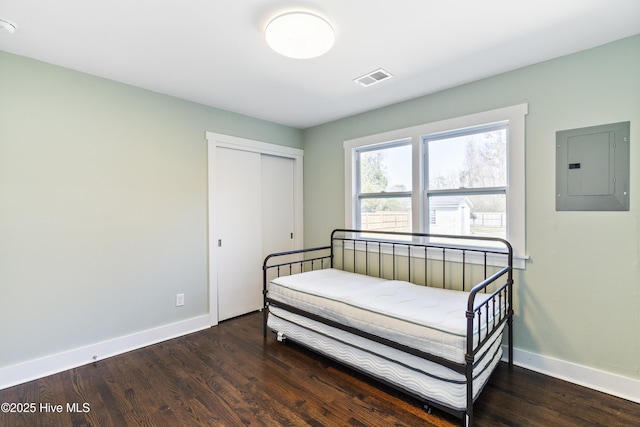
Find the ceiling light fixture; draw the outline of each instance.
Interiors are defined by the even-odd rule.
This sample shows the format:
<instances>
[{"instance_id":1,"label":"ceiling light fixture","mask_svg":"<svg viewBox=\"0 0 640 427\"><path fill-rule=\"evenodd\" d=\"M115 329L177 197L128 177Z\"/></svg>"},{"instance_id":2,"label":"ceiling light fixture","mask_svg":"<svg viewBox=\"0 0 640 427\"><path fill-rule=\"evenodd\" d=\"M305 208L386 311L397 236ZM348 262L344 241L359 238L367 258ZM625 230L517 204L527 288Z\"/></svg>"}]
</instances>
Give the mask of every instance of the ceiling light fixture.
<instances>
[{"instance_id":1,"label":"ceiling light fixture","mask_svg":"<svg viewBox=\"0 0 640 427\"><path fill-rule=\"evenodd\" d=\"M275 51L284 56L297 59L305 59L314 58L323 55L331 49L335 41L335 34L333 29L329 23L321 17L305 12L294 12L281 15L270 21L265 30L265 37L268 45Z\"/></svg>"},{"instance_id":2,"label":"ceiling light fixture","mask_svg":"<svg viewBox=\"0 0 640 427\"><path fill-rule=\"evenodd\" d=\"M0 20L0 28L4 29L5 30L9 33L11 34L15 33L17 27L16 26L16 25L8 21L1 19Z\"/></svg>"}]
</instances>

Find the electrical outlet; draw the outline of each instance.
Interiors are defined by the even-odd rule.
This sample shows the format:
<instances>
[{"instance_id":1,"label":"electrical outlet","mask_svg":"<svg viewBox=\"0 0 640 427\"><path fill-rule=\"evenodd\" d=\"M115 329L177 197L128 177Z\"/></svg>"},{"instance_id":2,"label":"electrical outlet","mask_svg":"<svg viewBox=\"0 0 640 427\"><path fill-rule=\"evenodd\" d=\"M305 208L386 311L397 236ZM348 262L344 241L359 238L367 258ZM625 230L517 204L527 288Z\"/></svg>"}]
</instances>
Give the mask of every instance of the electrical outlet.
<instances>
[{"instance_id":1,"label":"electrical outlet","mask_svg":"<svg viewBox=\"0 0 640 427\"><path fill-rule=\"evenodd\" d=\"M183 306L184 304L184 294L182 293L178 294L176 294L176 307Z\"/></svg>"}]
</instances>

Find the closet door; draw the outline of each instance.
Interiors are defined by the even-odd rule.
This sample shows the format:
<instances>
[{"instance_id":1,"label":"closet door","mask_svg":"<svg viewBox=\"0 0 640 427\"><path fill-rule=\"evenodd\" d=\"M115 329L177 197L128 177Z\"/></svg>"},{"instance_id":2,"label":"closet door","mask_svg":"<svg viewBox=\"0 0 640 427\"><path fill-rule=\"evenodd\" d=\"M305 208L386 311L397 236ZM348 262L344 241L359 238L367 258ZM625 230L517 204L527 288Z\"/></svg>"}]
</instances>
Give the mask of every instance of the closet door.
<instances>
[{"instance_id":1,"label":"closet door","mask_svg":"<svg viewBox=\"0 0 640 427\"><path fill-rule=\"evenodd\" d=\"M218 320L220 321L261 309L263 304L262 285L262 266L264 258L269 253L294 250L294 159L240 150L218 147L216 153L216 238L219 243L216 248L217 258Z\"/></svg>"},{"instance_id":2,"label":"closet door","mask_svg":"<svg viewBox=\"0 0 640 427\"><path fill-rule=\"evenodd\" d=\"M218 320L220 321L260 309L262 305L262 233L261 154L257 153L217 147L216 156L216 214L217 246Z\"/></svg>"},{"instance_id":3,"label":"closet door","mask_svg":"<svg viewBox=\"0 0 640 427\"><path fill-rule=\"evenodd\" d=\"M263 258L271 253L294 250L294 159L263 154L261 158L262 216L262 240Z\"/></svg>"}]
</instances>

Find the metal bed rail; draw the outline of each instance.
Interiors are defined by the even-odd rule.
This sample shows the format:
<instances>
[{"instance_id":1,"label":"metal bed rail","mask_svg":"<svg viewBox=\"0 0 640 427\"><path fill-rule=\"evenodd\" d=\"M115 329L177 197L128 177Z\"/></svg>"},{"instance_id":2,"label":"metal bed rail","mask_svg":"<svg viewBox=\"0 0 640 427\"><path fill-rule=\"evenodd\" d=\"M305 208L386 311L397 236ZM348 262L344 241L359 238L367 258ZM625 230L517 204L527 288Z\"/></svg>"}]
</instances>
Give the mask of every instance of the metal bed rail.
<instances>
[{"instance_id":1,"label":"metal bed rail","mask_svg":"<svg viewBox=\"0 0 640 427\"><path fill-rule=\"evenodd\" d=\"M467 386L467 409L463 412L441 408L461 418L464 425L469 426L473 425L473 366L477 354L493 335L500 332L505 322L508 327L508 364L513 367L513 311L512 306L513 266L513 249L505 239L488 237L462 236L346 229L337 229L332 232L330 245L308 249L276 253L266 257L263 264L264 336L267 336L267 308L271 303L330 325L435 362L466 375ZM456 363L419 350L400 345L381 337L348 327L269 299L268 294L269 271L277 277L322 268L337 268L347 271L394 280L404 280L420 285L431 286L435 284L444 288L461 290L469 293L466 312L467 323L465 363ZM485 294L481 303L475 303L478 293ZM467 291L468 282L475 284Z\"/></svg>"},{"instance_id":2,"label":"metal bed rail","mask_svg":"<svg viewBox=\"0 0 640 427\"><path fill-rule=\"evenodd\" d=\"M285 273L289 275L306 271L332 267L332 246L324 246L319 247L274 253L267 256L264 260L262 270L263 268L263 333L266 338L267 334L267 324L268 306L270 302L268 298L268 294L269 272L275 271L275 277L279 277Z\"/></svg>"}]
</instances>

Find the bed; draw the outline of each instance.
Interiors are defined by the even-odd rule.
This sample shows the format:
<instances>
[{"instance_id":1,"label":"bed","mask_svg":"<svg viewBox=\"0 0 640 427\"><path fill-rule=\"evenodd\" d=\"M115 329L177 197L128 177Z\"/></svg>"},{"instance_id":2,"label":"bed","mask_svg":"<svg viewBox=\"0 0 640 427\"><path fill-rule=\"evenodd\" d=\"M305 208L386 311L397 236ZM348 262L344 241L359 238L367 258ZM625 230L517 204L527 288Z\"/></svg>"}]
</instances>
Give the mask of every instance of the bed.
<instances>
[{"instance_id":1,"label":"bed","mask_svg":"<svg viewBox=\"0 0 640 427\"><path fill-rule=\"evenodd\" d=\"M512 249L507 241L495 238L337 229L332 232L328 246L272 254L266 257L263 267L264 335L271 329L279 341L291 340L421 400L427 409L437 408L459 417L462 425L473 426L473 405L503 355L503 337L506 342L508 364L513 364Z\"/></svg>"}]
</instances>

